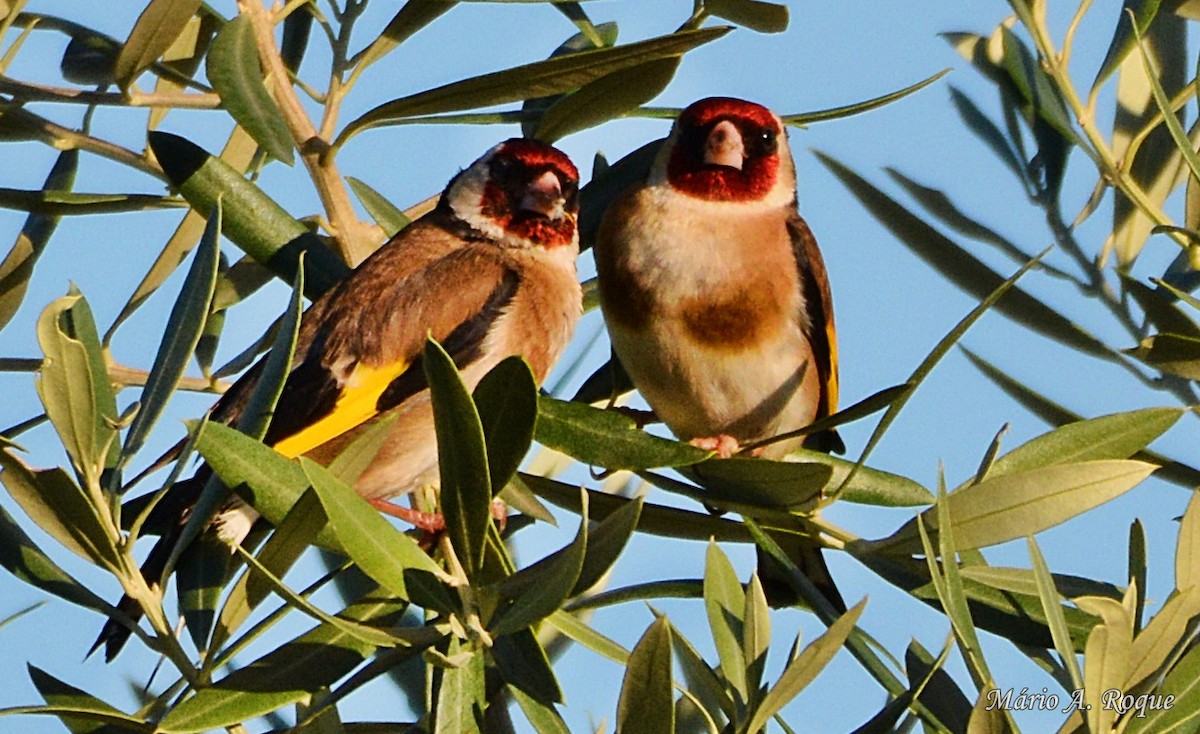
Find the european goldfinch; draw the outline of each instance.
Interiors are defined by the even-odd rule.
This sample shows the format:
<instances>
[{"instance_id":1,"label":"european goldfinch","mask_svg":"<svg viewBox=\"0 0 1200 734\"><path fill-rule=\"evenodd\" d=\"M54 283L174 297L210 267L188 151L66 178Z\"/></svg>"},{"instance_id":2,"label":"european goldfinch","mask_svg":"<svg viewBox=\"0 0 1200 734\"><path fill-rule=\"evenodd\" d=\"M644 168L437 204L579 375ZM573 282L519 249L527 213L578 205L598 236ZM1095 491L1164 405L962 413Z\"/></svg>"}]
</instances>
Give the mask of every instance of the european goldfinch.
<instances>
[{"instance_id":1,"label":"european goldfinch","mask_svg":"<svg viewBox=\"0 0 1200 734\"><path fill-rule=\"evenodd\" d=\"M782 120L766 108L739 99L716 97L697 101L682 112L658 154L646 180L618 197L603 216L595 246L601 304L615 354L653 411L679 438L727 457L747 443L801 428L836 411L838 376L832 301L825 267L812 232L797 212L795 172ZM806 543L791 555L838 609L845 608L816 546ZM770 444L755 455L779 459L802 444L823 450L842 450L840 438L832 432ZM772 603L792 603L791 590L760 568Z\"/></svg>"},{"instance_id":2,"label":"european goldfinch","mask_svg":"<svg viewBox=\"0 0 1200 734\"><path fill-rule=\"evenodd\" d=\"M511 139L496 146L450 181L433 211L411 223L303 313L294 360L264 441L287 457L305 456L326 464L376 420L391 413L398 416L382 448L354 485L359 494L385 510L387 500L438 480L438 458L430 396L420 358L428 334L439 341L455 361L469 389L506 356L519 355L527 361L540 385L567 345L583 306L575 263L578 253L578 172L568 157L557 149L532 140ZM212 420L235 423L258 378L254 367L215 404ZM236 501L215 519L221 536L231 543L240 542L258 516L251 507ZM142 567L148 581L161 583L161 572L176 539L167 532ZM111 661L130 632L110 620L98 640ZM122 608L137 614L136 605L127 598ZM204 484L192 480L192 495Z\"/></svg>"}]
</instances>

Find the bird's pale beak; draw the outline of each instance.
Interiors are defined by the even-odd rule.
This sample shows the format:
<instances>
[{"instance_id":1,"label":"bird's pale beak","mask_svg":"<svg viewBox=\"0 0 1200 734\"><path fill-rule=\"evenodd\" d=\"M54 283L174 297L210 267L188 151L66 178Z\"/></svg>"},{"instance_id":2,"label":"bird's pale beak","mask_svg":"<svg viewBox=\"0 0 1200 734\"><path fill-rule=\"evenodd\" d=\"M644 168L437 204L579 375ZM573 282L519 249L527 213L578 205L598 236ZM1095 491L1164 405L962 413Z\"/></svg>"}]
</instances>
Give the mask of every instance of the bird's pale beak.
<instances>
[{"instance_id":1,"label":"bird's pale beak","mask_svg":"<svg viewBox=\"0 0 1200 734\"><path fill-rule=\"evenodd\" d=\"M723 120L712 128L705 143L704 152L704 164L709 165L717 165L742 170L744 160L744 146L741 134L733 123L727 120Z\"/></svg>"},{"instance_id":2,"label":"bird's pale beak","mask_svg":"<svg viewBox=\"0 0 1200 734\"><path fill-rule=\"evenodd\" d=\"M528 186L519 204L519 210L541 215L550 219L556 219L562 216L563 210L563 200L560 181L557 175L551 171L546 171L531 182Z\"/></svg>"}]
</instances>

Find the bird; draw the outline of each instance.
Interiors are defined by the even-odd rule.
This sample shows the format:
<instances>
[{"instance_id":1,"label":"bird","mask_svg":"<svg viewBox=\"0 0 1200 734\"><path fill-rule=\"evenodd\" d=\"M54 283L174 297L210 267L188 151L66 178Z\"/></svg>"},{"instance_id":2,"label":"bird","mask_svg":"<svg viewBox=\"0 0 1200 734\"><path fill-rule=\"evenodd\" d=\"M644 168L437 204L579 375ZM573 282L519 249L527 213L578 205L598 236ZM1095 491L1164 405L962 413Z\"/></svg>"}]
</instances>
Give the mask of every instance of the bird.
<instances>
[{"instance_id":1,"label":"bird","mask_svg":"<svg viewBox=\"0 0 1200 734\"><path fill-rule=\"evenodd\" d=\"M356 492L376 506L404 518L410 515L388 501L438 480L438 458L432 406L421 358L427 335L438 340L457 365L469 390L502 359L515 355L525 358L539 386L563 352L582 312L582 291L577 277L579 173L568 156L550 145L515 137L498 144L449 181L433 210L405 227L305 310L302 316L293 362L263 441L288 458L304 456L325 465L379 419L395 417L381 448L354 485ZM265 356L229 389L211 410L210 419L235 424L255 387ZM218 536L231 545L241 542L259 516L253 508L236 499L212 521ZM176 520L148 556L141 570L149 582L158 584L182 524ZM178 486L177 499L159 505L177 513L195 499L211 471L205 466ZM131 631L110 619L91 650L104 644L109 662L119 653ZM127 596L118 608L139 617L138 604Z\"/></svg>"},{"instance_id":2,"label":"bird","mask_svg":"<svg viewBox=\"0 0 1200 734\"><path fill-rule=\"evenodd\" d=\"M603 214L594 244L600 302L614 354L652 410L677 437L728 459L745 445L802 428L837 411L838 359L831 291L824 262L813 233L798 212L795 171L782 119L762 105L730 97L710 97L695 102L681 111L644 180L619 193ZM846 608L815 542L803 539L787 552L840 613ZM772 443L750 453L778 460L801 446L826 451L845 451L834 430ZM798 597L759 550L760 577L772 606L793 606Z\"/></svg>"}]
</instances>

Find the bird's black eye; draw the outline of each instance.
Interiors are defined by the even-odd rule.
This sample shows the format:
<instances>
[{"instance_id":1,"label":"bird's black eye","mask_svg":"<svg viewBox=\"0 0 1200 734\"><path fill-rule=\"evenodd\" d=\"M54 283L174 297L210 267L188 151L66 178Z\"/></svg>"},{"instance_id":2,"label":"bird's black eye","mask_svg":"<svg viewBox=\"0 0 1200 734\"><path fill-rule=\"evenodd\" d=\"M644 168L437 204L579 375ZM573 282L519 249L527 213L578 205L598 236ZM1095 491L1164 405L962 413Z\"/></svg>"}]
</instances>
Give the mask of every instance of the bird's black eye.
<instances>
[{"instance_id":1,"label":"bird's black eye","mask_svg":"<svg viewBox=\"0 0 1200 734\"><path fill-rule=\"evenodd\" d=\"M776 150L777 134L774 129L766 128L762 128L749 135L746 142L747 154L754 157L764 156L773 154Z\"/></svg>"}]
</instances>

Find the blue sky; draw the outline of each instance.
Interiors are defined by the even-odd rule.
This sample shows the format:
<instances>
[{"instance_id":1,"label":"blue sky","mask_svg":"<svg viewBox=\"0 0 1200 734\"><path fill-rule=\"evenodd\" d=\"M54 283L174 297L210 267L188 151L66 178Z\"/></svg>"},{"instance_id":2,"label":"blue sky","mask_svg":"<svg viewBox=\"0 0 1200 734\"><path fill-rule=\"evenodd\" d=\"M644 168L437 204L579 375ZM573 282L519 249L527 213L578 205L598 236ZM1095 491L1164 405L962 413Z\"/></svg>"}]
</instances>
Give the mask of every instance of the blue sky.
<instances>
[{"instance_id":1,"label":"blue sky","mask_svg":"<svg viewBox=\"0 0 1200 734\"><path fill-rule=\"evenodd\" d=\"M976 304L899 245L820 164L811 150L829 153L882 187L895 191L883 169L891 165L925 184L943 189L971 213L1033 253L1052 243L1048 231L1016 182L962 126L948 99L951 84L996 113L996 94L938 34L963 30L987 34L1009 11L999 0L887 3L847 0L838 3L790 2L792 26L782 35L760 35L744 29L687 56L674 83L653 104L678 106L715 94L745 97L786 113L825 109L895 91L948 66L955 72L928 90L878 111L790 132L798 169L800 207L822 246L832 281L840 342L843 403L848 404L904 380L942 336ZM472 75L543 58L575 29L549 6L463 3L371 70L343 114L347 121L380 101ZM1012 424L1004 445L1011 448L1047 430L953 352L918 391L870 462L934 488L941 464L952 487L973 473L998 428ZM0 356L36 356L33 326L40 308L75 282L88 298L104 331L181 215L170 211L64 221L40 264L22 311L0 334ZM0 632L0 706L37 702L23 666L27 661L118 705L131 708L124 675L142 680L155 659L134 645L108 670L98 657L79 663L98 626L94 616L56 600ZM1171 588L1176 516L1182 513L1188 493L1153 479L1110 505L1038 537L1052 569L1124 584L1127 524L1139 516L1147 526L1151 567L1149 598L1161 601ZM1171 402L1131 382L1119 368L1077 355L991 313L966 336L965 344L1073 410L1089 416ZM518 133L515 127L404 127L366 132L347 145L339 161L342 173L363 179L402 207L423 200L494 142ZM945 618L891 587L844 554L830 554L829 563L848 602L870 596L861 625L899 657L913 636L936 651L949 631ZM845 652L784 713L804 731L843 732L865 721L884 702L881 690ZM574 732L614 719L620 668L576 647L556 666L568 697L564 713ZM704 545L636 537L617 565L612 585L702 574ZM670 32L690 10L690 1L615 0L585 4L594 21L619 20L622 43ZM569 136L559 144L587 172L596 150L614 159L667 131L668 122L630 119ZM180 280L175 277L123 330L113 345L117 360L147 368ZM282 310L287 291L278 283L232 313L221 356L234 355ZM31 0L29 10L71 17L122 39L136 18L138 3L109 3L83 11L72 1ZM1022 284L1116 346L1132 346L1092 304L1041 278ZM1106 45L1121 4L1096 1L1077 43L1078 76L1089 81ZM1054 684L1003 640L985 635L985 652L1002 685L1038 690ZM37 188L55 153L31 143L5 146L0 187ZM162 192L159 182L85 156L77 185L79 191ZM888 511L840 503L826 517L864 538L884 536L911 516L909 509ZM9 73L18 78L49 83L66 41L53 34L36 34ZM297 216L319 207L301 172L275 164L265 171L261 184ZM161 127L215 150L228 134L227 120L218 113L172 113ZM37 413L29 375L0 373L0 425L6 426ZM630 647L653 618L645 606L630 604L596 614L597 628ZM95 129L136 150L143 144L145 112L105 109L96 114ZM698 601L659 603L701 651L712 652ZM798 630L810 642L823 628L807 613L783 610L772 617L779 659ZM559 530L526 531L518 552L527 561L567 542L576 523L566 517ZM1095 174L1082 155L1072 159L1063 207L1072 216L1088 196ZM147 453L178 438L171 421L197 415L212 401L209 395L178 398ZM396 717L391 696L351 698L343 708L343 720ZM0 619L43 597L5 574L0 577ZM1160 274L1177 250L1166 238L1153 238L1133 272L1142 277ZM62 553L53 556L107 598L120 595L115 583ZM1108 230L1108 205L1078 232L1085 250L1097 252ZM22 437L35 465L58 463L50 432ZM1195 425L1187 418L1156 447L1184 459ZM988 551L993 564L1028 567L1023 542ZM874 419L843 428L851 458L866 444ZM14 238L24 217L0 211L0 250ZM379 1L359 25L364 39L390 15ZM744 578L754 565L750 548L727 547ZM601 325L595 312L579 323L578 349ZM37 108L65 124L77 124L80 109ZM51 720L22 719L20 731L59 731ZM1016 269L991 251L974 251L1000 273ZM1050 8L1058 38L1074 8ZM1017 717L1032 732L1058 720ZM315 52L303 68L313 78L322 56ZM950 666L965 688L970 686L955 655ZM213 2L220 12L233 13L233 2ZM1053 252L1048 260L1063 266L1066 256ZM584 256L580 272L592 273L590 257ZM654 490L651 501L676 502Z\"/></svg>"}]
</instances>

